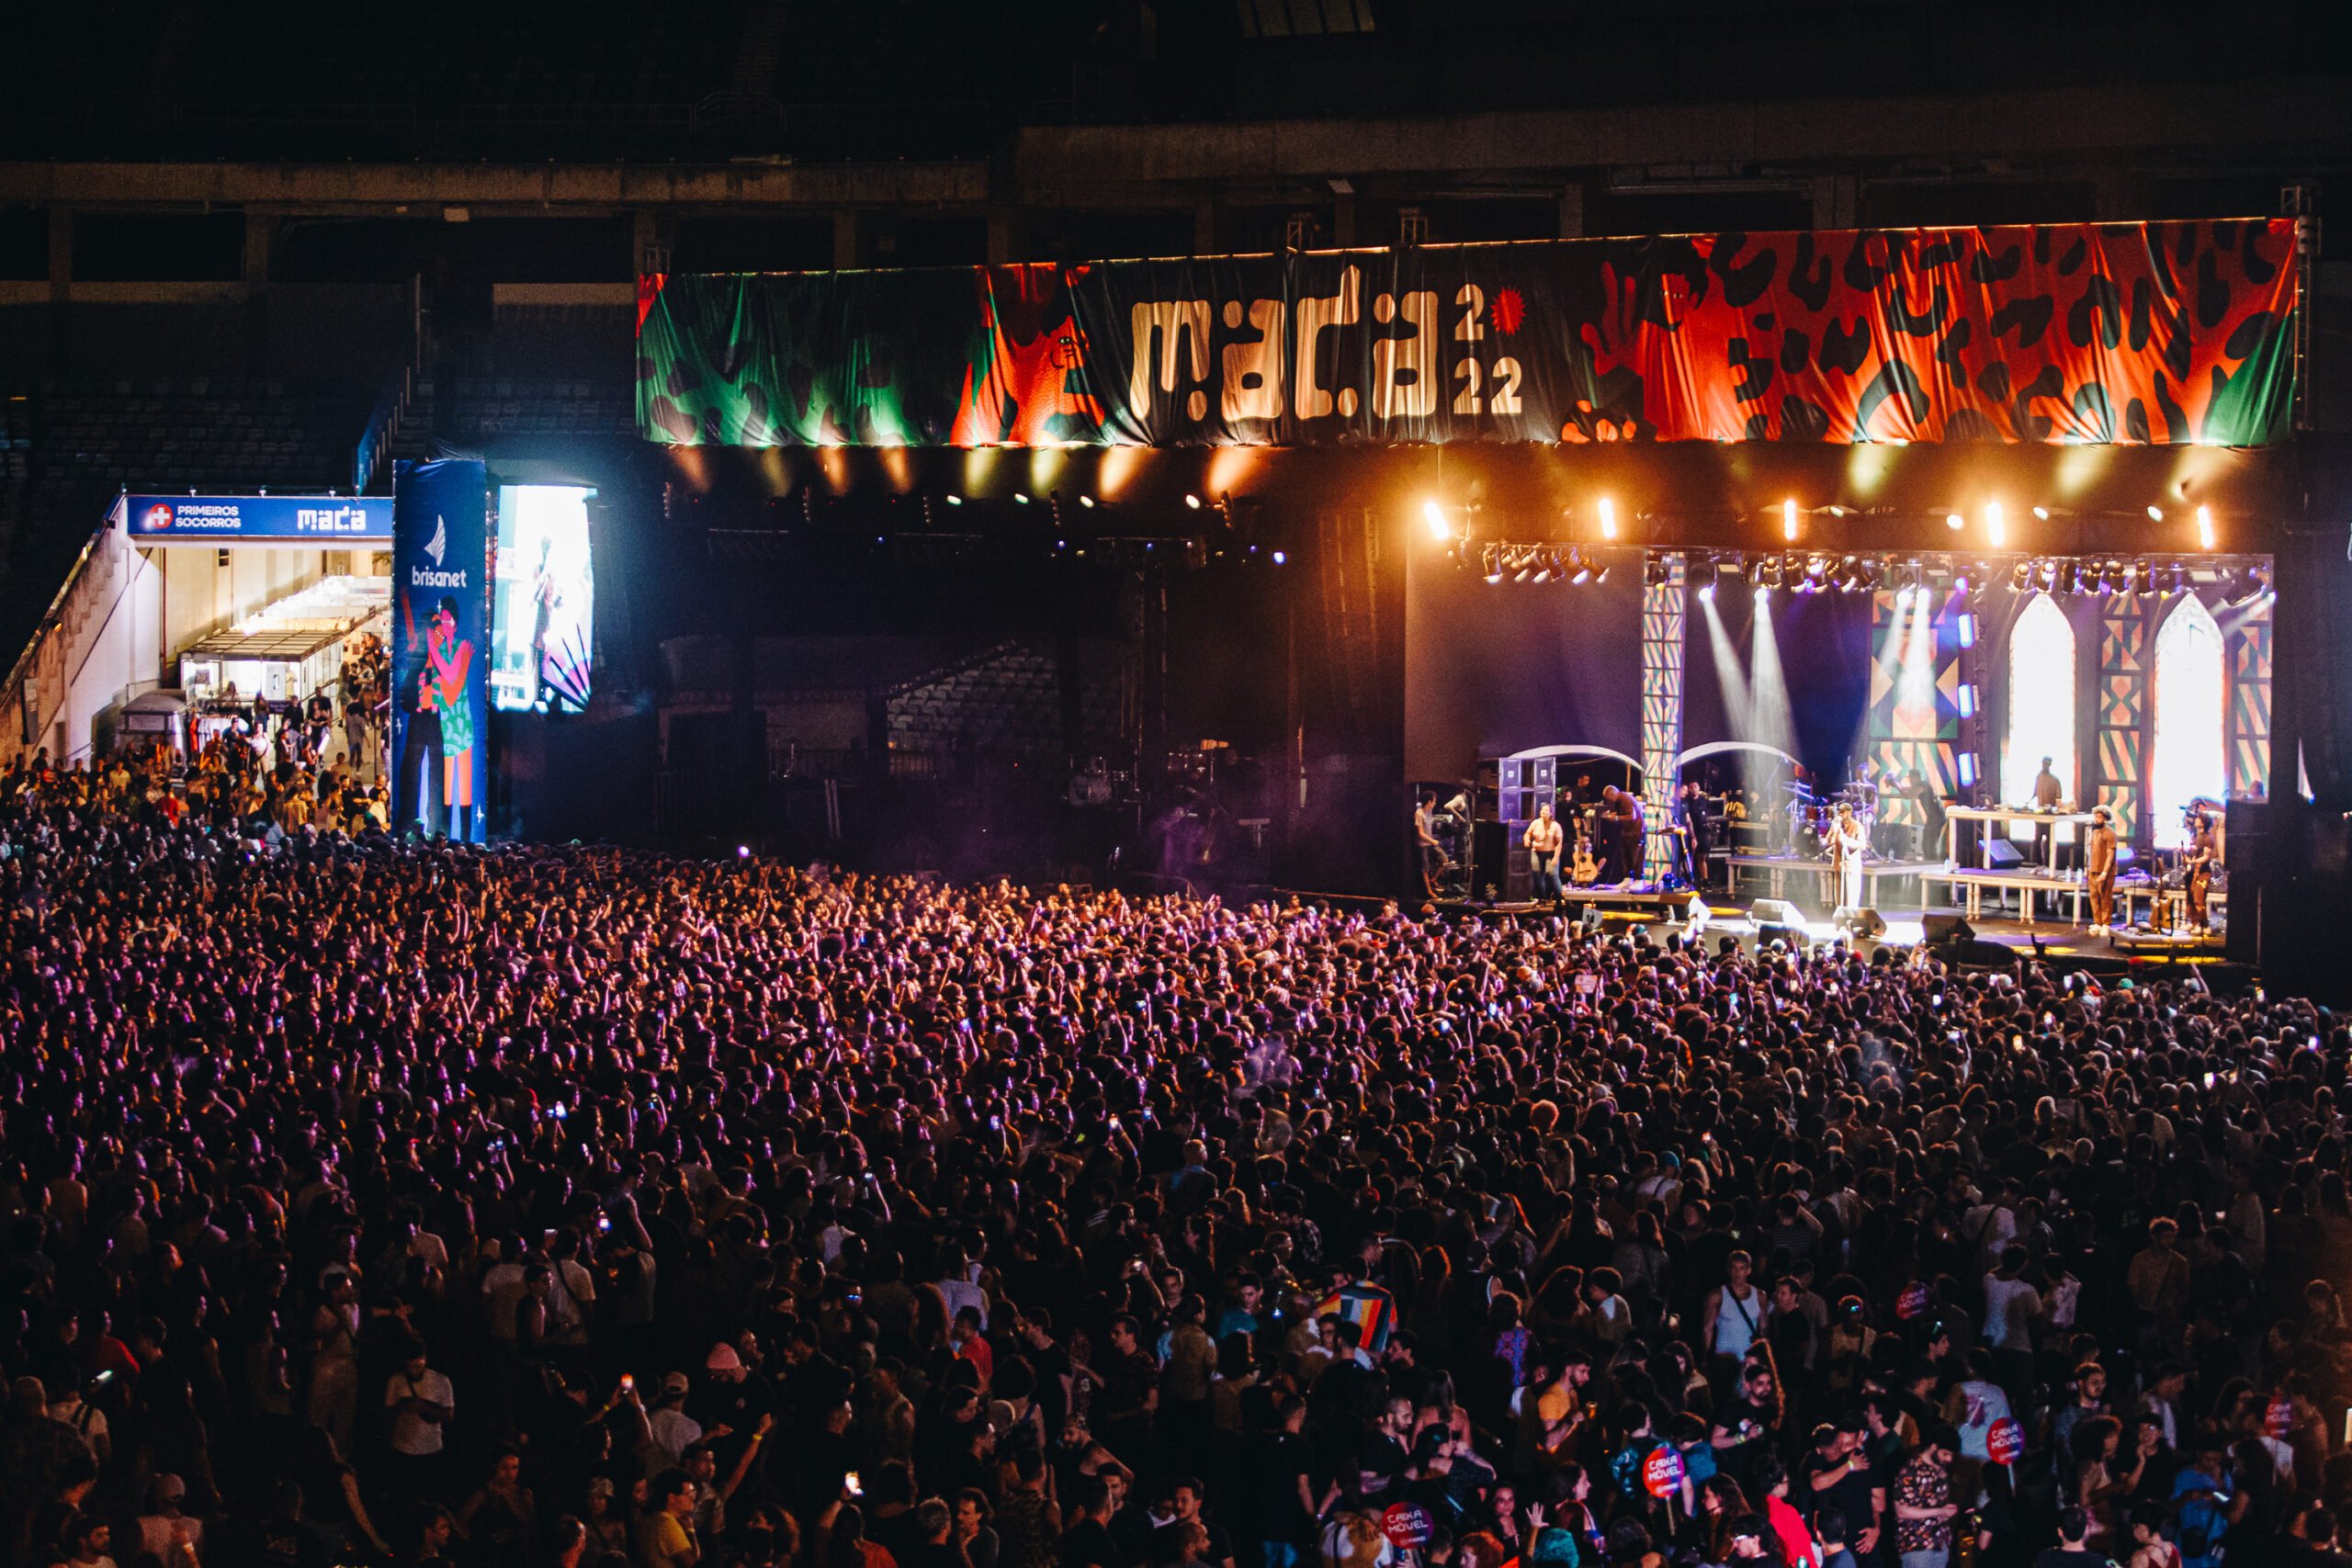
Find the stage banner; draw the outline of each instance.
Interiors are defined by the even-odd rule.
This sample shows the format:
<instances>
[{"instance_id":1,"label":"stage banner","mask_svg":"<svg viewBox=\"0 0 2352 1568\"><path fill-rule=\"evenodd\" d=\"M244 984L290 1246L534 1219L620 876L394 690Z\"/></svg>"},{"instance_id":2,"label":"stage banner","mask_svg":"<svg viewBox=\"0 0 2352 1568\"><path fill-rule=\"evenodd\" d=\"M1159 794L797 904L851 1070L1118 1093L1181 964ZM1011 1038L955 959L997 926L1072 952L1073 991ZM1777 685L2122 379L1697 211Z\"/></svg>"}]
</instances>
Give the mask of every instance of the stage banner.
<instances>
[{"instance_id":1,"label":"stage banner","mask_svg":"<svg viewBox=\"0 0 2352 1568\"><path fill-rule=\"evenodd\" d=\"M392 502L387 497L131 495L125 498L127 533L134 542L148 546L184 544L212 546L249 542L334 546L384 544L393 536Z\"/></svg>"},{"instance_id":2,"label":"stage banner","mask_svg":"<svg viewBox=\"0 0 2352 1568\"><path fill-rule=\"evenodd\" d=\"M2261 445L2283 436L2292 416L2292 326L2299 298L2291 222L2233 221L1705 235L906 272L649 276L639 285L639 429L650 439L682 445L1318 445L1491 440L1567 444L1650 440Z\"/></svg>"},{"instance_id":3,"label":"stage banner","mask_svg":"<svg viewBox=\"0 0 2352 1568\"><path fill-rule=\"evenodd\" d=\"M486 765L490 560L487 473L481 459L397 463L394 486L392 680L393 822L396 829L479 843L483 839Z\"/></svg>"}]
</instances>

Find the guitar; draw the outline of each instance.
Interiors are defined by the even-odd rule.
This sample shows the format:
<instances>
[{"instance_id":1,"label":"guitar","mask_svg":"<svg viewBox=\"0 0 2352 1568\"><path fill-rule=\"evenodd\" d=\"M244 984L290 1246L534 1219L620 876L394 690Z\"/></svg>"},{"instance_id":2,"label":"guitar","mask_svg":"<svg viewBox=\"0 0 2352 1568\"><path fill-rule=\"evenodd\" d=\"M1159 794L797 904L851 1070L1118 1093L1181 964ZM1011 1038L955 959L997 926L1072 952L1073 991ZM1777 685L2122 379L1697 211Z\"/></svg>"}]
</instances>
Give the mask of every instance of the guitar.
<instances>
[{"instance_id":1,"label":"guitar","mask_svg":"<svg viewBox=\"0 0 2352 1568\"><path fill-rule=\"evenodd\" d=\"M1591 851L1589 832L1585 818L1580 817L1575 840L1569 872L1569 881L1575 886L1589 886L1596 881L1599 874L1596 861Z\"/></svg>"}]
</instances>

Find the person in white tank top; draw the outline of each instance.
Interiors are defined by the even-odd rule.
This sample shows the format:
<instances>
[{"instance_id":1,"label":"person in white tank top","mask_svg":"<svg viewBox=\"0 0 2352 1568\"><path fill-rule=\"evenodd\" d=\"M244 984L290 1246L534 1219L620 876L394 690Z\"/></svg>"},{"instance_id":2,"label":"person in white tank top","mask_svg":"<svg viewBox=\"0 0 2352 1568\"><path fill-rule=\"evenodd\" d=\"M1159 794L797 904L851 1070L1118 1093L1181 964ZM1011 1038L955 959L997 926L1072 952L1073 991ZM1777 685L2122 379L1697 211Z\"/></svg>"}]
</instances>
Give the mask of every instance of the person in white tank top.
<instances>
[{"instance_id":1,"label":"person in white tank top","mask_svg":"<svg viewBox=\"0 0 2352 1568\"><path fill-rule=\"evenodd\" d=\"M1713 1357L1736 1361L1746 1355L1755 1341L1764 1303L1759 1292L1751 1285L1752 1258L1746 1250L1734 1250L1726 1259L1726 1282L1711 1293L1702 1319L1710 1325L1710 1352Z\"/></svg>"}]
</instances>

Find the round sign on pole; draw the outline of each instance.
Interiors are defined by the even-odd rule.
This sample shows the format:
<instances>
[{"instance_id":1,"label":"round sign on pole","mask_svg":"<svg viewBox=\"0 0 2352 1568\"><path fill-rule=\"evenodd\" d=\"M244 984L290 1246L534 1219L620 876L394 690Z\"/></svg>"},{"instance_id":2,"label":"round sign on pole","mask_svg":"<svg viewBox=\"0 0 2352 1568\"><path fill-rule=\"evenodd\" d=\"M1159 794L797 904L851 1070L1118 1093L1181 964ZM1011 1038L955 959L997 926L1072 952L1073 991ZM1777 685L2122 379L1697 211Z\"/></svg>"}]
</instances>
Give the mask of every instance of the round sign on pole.
<instances>
[{"instance_id":1,"label":"round sign on pole","mask_svg":"<svg viewBox=\"0 0 2352 1568\"><path fill-rule=\"evenodd\" d=\"M2271 1400L2266 1407L2265 1425L2267 1435L2274 1438L2285 1438L2292 1432L2294 1422L2294 1411L2291 1400L2284 1397Z\"/></svg>"},{"instance_id":2,"label":"round sign on pole","mask_svg":"<svg viewBox=\"0 0 2352 1568\"><path fill-rule=\"evenodd\" d=\"M1417 1551L1427 1543L1432 1529L1432 1521L1427 1510L1418 1504L1397 1503L1388 1506L1383 1514L1383 1529L1387 1539L1394 1547L1403 1551Z\"/></svg>"},{"instance_id":3,"label":"round sign on pole","mask_svg":"<svg viewBox=\"0 0 2352 1568\"><path fill-rule=\"evenodd\" d=\"M1986 1443L1988 1456L1995 1462L2006 1465L2011 1464L2025 1451L2026 1440L2023 1427L2017 1419L2006 1417L1994 1423L1987 1433Z\"/></svg>"},{"instance_id":4,"label":"round sign on pole","mask_svg":"<svg viewBox=\"0 0 2352 1568\"><path fill-rule=\"evenodd\" d=\"M1643 1481L1645 1488L1653 1497L1665 1498L1679 1489L1686 1476L1686 1465L1679 1453L1670 1445L1661 1445L1651 1452L1643 1465Z\"/></svg>"},{"instance_id":5,"label":"round sign on pole","mask_svg":"<svg viewBox=\"0 0 2352 1568\"><path fill-rule=\"evenodd\" d=\"M1927 1284L1914 1280L1903 1289L1896 1300L1895 1308L1898 1318L1907 1320L1921 1316L1928 1309L1929 1294Z\"/></svg>"}]
</instances>

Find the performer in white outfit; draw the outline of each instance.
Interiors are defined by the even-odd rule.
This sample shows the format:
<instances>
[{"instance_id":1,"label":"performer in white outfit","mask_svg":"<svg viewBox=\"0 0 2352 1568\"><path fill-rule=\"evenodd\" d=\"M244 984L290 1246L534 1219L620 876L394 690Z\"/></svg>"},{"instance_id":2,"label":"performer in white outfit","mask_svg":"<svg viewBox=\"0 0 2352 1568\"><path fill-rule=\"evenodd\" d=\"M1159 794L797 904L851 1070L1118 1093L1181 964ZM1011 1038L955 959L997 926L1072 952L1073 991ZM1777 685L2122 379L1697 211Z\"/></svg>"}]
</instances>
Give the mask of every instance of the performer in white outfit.
<instances>
[{"instance_id":1,"label":"performer in white outfit","mask_svg":"<svg viewBox=\"0 0 2352 1568\"><path fill-rule=\"evenodd\" d=\"M1837 873L1839 908L1855 908L1863 906L1863 858L1869 836L1849 804L1838 804L1829 836L1830 857Z\"/></svg>"}]
</instances>

